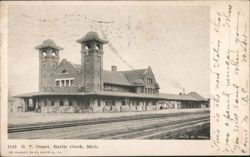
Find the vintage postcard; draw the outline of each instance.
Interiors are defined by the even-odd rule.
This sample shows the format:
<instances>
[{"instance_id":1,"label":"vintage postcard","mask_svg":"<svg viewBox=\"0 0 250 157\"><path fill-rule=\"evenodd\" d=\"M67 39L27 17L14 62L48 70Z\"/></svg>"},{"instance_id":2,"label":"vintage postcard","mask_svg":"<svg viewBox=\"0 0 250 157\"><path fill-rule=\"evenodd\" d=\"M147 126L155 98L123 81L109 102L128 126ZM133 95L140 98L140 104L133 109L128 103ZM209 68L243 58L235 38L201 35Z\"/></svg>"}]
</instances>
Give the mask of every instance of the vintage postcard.
<instances>
[{"instance_id":1,"label":"vintage postcard","mask_svg":"<svg viewBox=\"0 0 250 157\"><path fill-rule=\"evenodd\" d=\"M19 2L1 2L1 156L85 156L152 155L249 155L249 1L90 1L66 1L34 2L25 1Z\"/></svg>"}]
</instances>

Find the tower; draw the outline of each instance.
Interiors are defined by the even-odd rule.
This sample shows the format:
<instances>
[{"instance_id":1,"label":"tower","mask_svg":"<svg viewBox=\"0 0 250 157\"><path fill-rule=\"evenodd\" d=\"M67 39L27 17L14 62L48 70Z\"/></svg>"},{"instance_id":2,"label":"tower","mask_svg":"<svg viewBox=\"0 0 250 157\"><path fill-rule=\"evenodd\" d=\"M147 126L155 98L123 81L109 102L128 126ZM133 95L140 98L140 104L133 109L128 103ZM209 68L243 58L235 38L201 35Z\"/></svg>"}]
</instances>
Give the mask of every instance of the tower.
<instances>
[{"instance_id":1,"label":"tower","mask_svg":"<svg viewBox=\"0 0 250 157\"><path fill-rule=\"evenodd\" d=\"M81 88L82 86L84 92L89 92L98 91L103 89L102 75L103 71L103 45L107 43L108 42L104 40L99 38L98 34L95 32L88 32L84 37L76 41L81 44Z\"/></svg>"},{"instance_id":2,"label":"tower","mask_svg":"<svg viewBox=\"0 0 250 157\"><path fill-rule=\"evenodd\" d=\"M53 77L53 73L57 66L59 62L59 50L63 50L64 49L60 47L55 44L53 40L49 39L43 41L43 43L35 47L35 49L39 51L39 91L43 92L48 91L52 91L54 86L55 86L55 82Z\"/></svg>"}]
</instances>

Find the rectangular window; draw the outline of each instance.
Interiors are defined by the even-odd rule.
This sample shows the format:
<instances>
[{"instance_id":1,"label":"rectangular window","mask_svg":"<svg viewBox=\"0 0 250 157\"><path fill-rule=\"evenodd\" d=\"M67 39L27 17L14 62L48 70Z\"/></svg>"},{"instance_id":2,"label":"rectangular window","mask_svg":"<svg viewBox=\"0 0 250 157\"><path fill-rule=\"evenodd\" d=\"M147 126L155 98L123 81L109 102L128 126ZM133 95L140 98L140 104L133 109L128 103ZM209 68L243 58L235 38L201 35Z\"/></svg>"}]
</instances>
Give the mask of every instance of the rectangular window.
<instances>
[{"instance_id":1,"label":"rectangular window","mask_svg":"<svg viewBox=\"0 0 250 157\"><path fill-rule=\"evenodd\" d=\"M68 88L69 84L69 80L66 80L66 85Z\"/></svg>"},{"instance_id":2,"label":"rectangular window","mask_svg":"<svg viewBox=\"0 0 250 157\"><path fill-rule=\"evenodd\" d=\"M86 58L86 64L89 64L89 60L90 59Z\"/></svg>"},{"instance_id":3,"label":"rectangular window","mask_svg":"<svg viewBox=\"0 0 250 157\"><path fill-rule=\"evenodd\" d=\"M122 102L123 107L124 106L126 105L126 101L124 99Z\"/></svg>"},{"instance_id":4,"label":"rectangular window","mask_svg":"<svg viewBox=\"0 0 250 157\"><path fill-rule=\"evenodd\" d=\"M139 106L140 105L139 101L136 101L136 105Z\"/></svg>"},{"instance_id":5,"label":"rectangular window","mask_svg":"<svg viewBox=\"0 0 250 157\"><path fill-rule=\"evenodd\" d=\"M105 85L104 88L106 90L111 90L111 86L107 85Z\"/></svg>"},{"instance_id":6,"label":"rectangular window","mask_svg":"<svg viewBox=\"0 0 250 157\"><path fill-rule=\"evenodd\" d=\"M115 100L112 100L112 106L115 106Z\"/></svg>"},{"instance_id":7,"label":"rectangular window","mask_svg":"<svg viewBox=\"0 0 250 157\"><path fill-rule=\"evenodd\" d=\"M73 101L70 100L69 102L69 106L72 106L73 105Z\"/></svg>"},{"instance_id":8,"label":"rectangular window","mask_svg":"<svg viewBox=\"0 0 250 157\"><path fill-rule=\"evenodd\" d=\"M65 86L65 81L63 79L61 82L62 86Z\"/></svg>"},{"instance_id":9,"label":"rectangular window","mask_svg":"<svg viewBox=\"0 0 250 157\"><path fill-rule=\"evenodd\" d=\"M102 106L101 105L101 102L99 98L98 100L98 107Z\"/></svg>"},{"instance_id":10,"label":"rectangular window","mask_svg":"<svg viewBox=\"0 0 250 157\"><path fill-rule=\"evenodd\" d=\"M112 89L113 91L117 91L119 89L115 86L113 86Z\"/></svg>"},{"instance_id":11,"label":"rectangular window","mask_svg":"<svg viewBox=\"0 0 250 157\"><path fill-rule=\"evenodd\" d=\"M73 86L74 83L73 80L70 80L71 87L72 86Z\"/></svg>"},{"instance_id":12,"label":"rectangular window","mask_svg":"<svg viewBox=\"0 0 250 157\"><path fill-rule=\"evenodd\" d=\"M60 81L56 81L56 86L59 87L60 85Z\"/></svg>"},{"instance_id":13,"label":"rectangular window","mask_svg":"<svg viewBox=\"0 0 250 157\"><path fill-rule=\"evenodd\" d=\"M55 104L55 102L53 101L51 101L51 106L54 106Z\"/></svg>"},{"instance_id":14,"label":"rectangular window","mask_svg":"<svg viewBox=\"0 0 250 157\"><path fill-rule=\"evenodd\" d=\"M59 101L59 105L62 106L64 106L64 101L60 100L62 101Z\"/></svg>"},{"instance_id":15,"label":"rectangular window","mask_svg":"<svg viewBox=\"0 0 250 157\"><path fill-rule=\"evenodd\" d=\"M110 100L106 100L105 102L106 106L111 106L112 105L112 101Z\"/></svg>"},{"instance_id":16,"label":"rectangular window","mask_svg":"<svg viewBox=\"0 0 250 157\"><path fill-rule=\"evenodd\" d=\"M156 105L156 101L153 101L152 104L154 107Z\"/></svg>"}]
</instances>

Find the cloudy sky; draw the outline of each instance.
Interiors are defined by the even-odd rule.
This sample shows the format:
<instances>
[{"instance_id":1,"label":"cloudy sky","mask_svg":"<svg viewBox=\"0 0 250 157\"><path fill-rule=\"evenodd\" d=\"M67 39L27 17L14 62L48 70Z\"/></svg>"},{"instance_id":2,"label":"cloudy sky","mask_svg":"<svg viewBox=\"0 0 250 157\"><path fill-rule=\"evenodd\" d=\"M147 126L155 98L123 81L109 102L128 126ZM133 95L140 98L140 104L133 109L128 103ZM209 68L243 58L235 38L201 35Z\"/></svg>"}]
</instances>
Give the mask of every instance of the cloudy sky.
<instances>
[{"instance_id":1,"label":"cloudy sky","mask_svg":"<svg viewBox=\"0 0 250 157\"><path fill-rule=\"evenodd\" d=\"M21 94L27 92L38 91L38 52L33 48L49 38L55 40L56 44L64 48L60 53L60 59L65 58L73 63L80 63L80 46L76 41L90 31L96 31L100 37L108 40L110 44L105 45L104 50L104 69L110 70L111 65L117 65L118 70L143 69L150 65L161 88L160 92L177 94L185 88L186 93L195 91L208 98L209 94L209 6L167 5L132 5L104 4L100 5L86 4L69 4L65 5L59 4L50 5L46 4L35 5L11 5L9 8L8 30L9 28L8 41L8 83L9 91L12 95Z\"/></svg>"}]
</instances>

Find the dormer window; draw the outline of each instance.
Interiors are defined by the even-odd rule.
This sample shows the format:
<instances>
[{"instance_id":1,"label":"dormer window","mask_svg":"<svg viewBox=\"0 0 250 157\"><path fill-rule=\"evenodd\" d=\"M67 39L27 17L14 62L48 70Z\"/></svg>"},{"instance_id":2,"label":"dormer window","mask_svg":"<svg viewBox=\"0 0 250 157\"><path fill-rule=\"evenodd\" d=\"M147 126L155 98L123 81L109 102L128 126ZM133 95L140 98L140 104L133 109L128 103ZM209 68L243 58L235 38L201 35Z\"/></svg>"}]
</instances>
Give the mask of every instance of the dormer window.
<instances>
[{"instance_id":1,"label":"dormer window","mask_svg":"<svg viewBox=\"0 0 250 157\"><path fill-rule=\"evenodd\" d=\"M47 52L45 51L43 51L42 54L43 56L47 56Z\"/></svg>"},{"instance_id":2,"label":"dormer window","mask_svg":"<svg viewBox=\"0 0 250 157\"><path fill-rule=\"evenodd\" d=\"M67 70L63 70L62 73L67 73Z\"/></svg>"}]
</instances>

